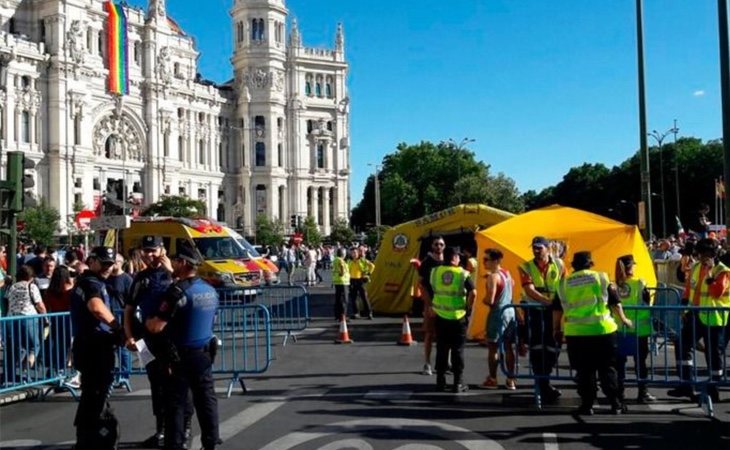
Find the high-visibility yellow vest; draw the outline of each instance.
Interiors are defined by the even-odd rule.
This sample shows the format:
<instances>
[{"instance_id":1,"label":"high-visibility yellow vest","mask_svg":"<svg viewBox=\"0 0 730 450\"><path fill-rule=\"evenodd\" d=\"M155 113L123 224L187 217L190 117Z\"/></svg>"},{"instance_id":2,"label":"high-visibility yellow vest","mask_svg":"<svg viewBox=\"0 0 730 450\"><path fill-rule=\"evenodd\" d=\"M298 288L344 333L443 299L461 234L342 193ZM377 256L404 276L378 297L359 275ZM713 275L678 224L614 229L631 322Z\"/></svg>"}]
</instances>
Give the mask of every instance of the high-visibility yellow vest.
<instances>
[{"instance_id":1,"label":"high-visibility yellow vest","mask_svg":"<svg viewBox=\"0 0 730 450\"><path fill-rule=\"evenodd\" d=\"M608 304L608 276L604 273L588 270L575 271L560 283L559 295L563 309L565 322L564 331L565 336L596 336L610 334L616 331L618 327L611 314Z\"/></svg>"},{"instance_id":2,"label":"high-visibility yellow vest","mask_svg":"<svg viewBox=\"0 0 730 450\"><path fill-rule=\"evenodd\" d=\"M699 284L699 279L701 268L701 263L697 262L693 267L690 281L691 293L693 299L696 288L700 288L700 298L699 307L730 307L730 292L726 292L719 298L712 297L709 293L709 286L703 281ZM702 311L699 313L700 321L707 326L725 326L728 321L728 312L716 310L714 311ZM713 267L709 274L714 279L723 273L730 272L730 268L721 263Z\"/></svg>"},{"instance_id":3,"label":"high-visibility yellow vest","mask_svg":"<svg viewBox=\"0 0 730 450\"><path fill-rule=\"evenodd\" d=\"M546 278L544 278L534 259L526 262L519 266L522 271L530 276L536 289L549 296L557 292L560 284L561 276L563 269L562 262L551 257L548 266L546 273ZM530 297L523 289L522 294L522 301L526 303L531 303L540 304Z\"/></svg>"},{"instance_id":4,"label":"high-visibility yellow vest","mask_svg":"<svg viewBox=\"0 0 730 450\"><path fill-rule=\"evenodd\" d=\"M349 268L344 258L339 257L335 257L333 264L333 285L350 285L350 273Z\"/></svg>"},{"instance_id":5,"label":"high-visibility yellow vest","mask_svg":"<svg viewBox=\"0 0 730 450\"><path fill-rule=\"evenodd\" d=\"M460 267L450 266L440 266L435 268L431 271L430 278L430 282L433 289L433 293L432 308L437 315L448 320L458 320L464 317L467 311L466 291L464 285L469 273Z\"/></svg>"},{"instance_id":6,"label":"high-visibility yellow vest","mask_svg":"<svg viewBox=\"0 0 730 450\"><path fill-rule=\"evenodd\" d=\"M646 283L642 280L634 278L626 280L626 284L617 286L617 290L623 306L641 306L646 309L634 310L624 310L625 316L633 322L634 328L628 328L615 316L615 320L619 327L619 333L630 335L635 335L639 337L646 337L651 335L652 331L652 325L651 312L643 301L643 292L646 287Z\"/></svg>"},{"instance_id":7,"label":"high-visibility yellow vest","mask_svg":"<svg viewBox=\"0 0 730 450\"><path fill-rule=\"evenodd\" d=\"M360 279L365 278L370 276L374 270L374 264L363 257L359 257L358 259L353 259L348 262L348 267L351 279Z\"/></svg>"}]
</instances>

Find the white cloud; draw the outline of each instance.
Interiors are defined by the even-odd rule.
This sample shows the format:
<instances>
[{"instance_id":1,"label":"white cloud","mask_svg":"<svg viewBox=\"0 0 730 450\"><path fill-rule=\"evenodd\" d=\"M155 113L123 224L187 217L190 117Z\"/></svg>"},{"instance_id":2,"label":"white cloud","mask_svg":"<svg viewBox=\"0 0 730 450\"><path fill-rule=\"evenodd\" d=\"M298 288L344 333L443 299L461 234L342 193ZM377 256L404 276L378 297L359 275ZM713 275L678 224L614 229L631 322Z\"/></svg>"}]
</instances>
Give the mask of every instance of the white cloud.
<instances>
[{"instance_id":1,"label":"white cloud","mask_svg":"<svg viewBox=\"0 0 730 450\"><path fill-rule=\"evenodd\" d=\"M705 91L703 90L696 90L693 92L693 96L696 97L701 97L705 95Z\"/></svg>"}]
</instances>

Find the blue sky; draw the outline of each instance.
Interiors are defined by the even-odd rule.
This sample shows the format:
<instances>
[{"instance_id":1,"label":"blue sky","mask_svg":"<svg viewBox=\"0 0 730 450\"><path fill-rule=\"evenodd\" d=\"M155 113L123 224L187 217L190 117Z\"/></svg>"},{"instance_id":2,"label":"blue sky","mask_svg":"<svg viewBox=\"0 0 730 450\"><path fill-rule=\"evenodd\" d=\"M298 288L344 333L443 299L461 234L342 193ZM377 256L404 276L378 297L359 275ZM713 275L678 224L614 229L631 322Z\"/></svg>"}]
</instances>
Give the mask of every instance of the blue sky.
<instances>
[{"instance_id":1,"label":"blue sky","mask_svg":"<svg viewBox=\"0 0 730 450\"><path fill-rule=\"evenodd\" d=\"M639 146L637 89L635 0L358 0L286 0L291 15L298 18L305 46L332 47L337 22L344 22L350 73L352 168L352 207L360 200L371 163L378 163L401 142L437 141L467 137L477 140L469 146L479 159L516 180L519 190L539 189L558 183L569 168L587 162L601 162L611 167L632 155ZM648 129L667 130L677 118L680 135L711 139L722 137L716 1L646 0L644 20ZM233 0L207 0L203 9L198 1L168 1L168 11L197 42L201 55L200 68L204 76L220 82L230 78L231 27L228 12ZM130 4L145 5L145 0L133 0Z\"/></svg>"}]
</instances>

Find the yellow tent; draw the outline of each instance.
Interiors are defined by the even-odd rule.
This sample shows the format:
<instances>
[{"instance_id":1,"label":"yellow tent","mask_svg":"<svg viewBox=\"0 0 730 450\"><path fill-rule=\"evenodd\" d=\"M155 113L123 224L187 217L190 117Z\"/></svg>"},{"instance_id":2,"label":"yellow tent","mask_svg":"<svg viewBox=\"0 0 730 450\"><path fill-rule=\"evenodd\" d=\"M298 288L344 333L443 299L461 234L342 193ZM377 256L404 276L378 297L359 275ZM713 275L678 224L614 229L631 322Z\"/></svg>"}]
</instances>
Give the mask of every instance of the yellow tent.
<instances>
[{"instance_id":1,"label":"yellow tent","mask_svg":"<svg viewBox=\"0 0 730 450\"><path fill-rule=\"evenodd\" d=\"M397 226L386 231L383 237L375 263L375 270L367 287L368 295L374 310L381 313L405 313L410 312L412 304L411 294L414 283L417 279L417 274L409 260L420 257L422 239L441 234L445 236L447 245L454 245L448 235L468 234L506 220L515 215L498 209L478 204L469 204L456 206Z\"/></svg>"},{"instance_id":2,"label":"yellow tent","mask_svg":"<svg viewBox=\"0 0 730 450\"><path fill-rule=\"evenodd\" d=\"M653 287L657 281L652 261L644 241L637 227L624 224L595 214L572 208L555 205L522 214L487 229L476 234L479 261L487 248L498 248L504 253L503 266L510 271L515 281L514 300L518 301L521 295L521 289L517 265L532 258L531 241L534 236L544 236L555 244L553 249L566 248L564 262L569 273L573 254L578 251L591 251L596 270L608 273L610 279L614 280L615 262L618 257L627 254L633 254L637 263L635 273ZM485 284L480 282L477 286L478 292L468 331L468 338L473 339L483 339L488 308L483 305L481 300L485 294Z\"/></svg>"}]
</instances>

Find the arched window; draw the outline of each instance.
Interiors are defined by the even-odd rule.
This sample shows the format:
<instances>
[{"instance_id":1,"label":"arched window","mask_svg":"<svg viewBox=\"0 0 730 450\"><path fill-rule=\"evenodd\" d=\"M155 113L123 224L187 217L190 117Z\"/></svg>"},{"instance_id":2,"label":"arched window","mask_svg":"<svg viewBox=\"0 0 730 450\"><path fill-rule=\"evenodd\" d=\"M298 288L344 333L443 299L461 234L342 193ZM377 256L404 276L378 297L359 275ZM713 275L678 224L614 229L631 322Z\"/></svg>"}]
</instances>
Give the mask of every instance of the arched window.
<instances>
[{"instance_id":1,"label":"arched window","mask_svg":"<svg viewBox=\"0 0 730 450\"><path fill-rule=\"evenodd\" d=\"M236 32L237 38L237 42L239 43L243 42L244 38L244 25L242 21L237 22L237 34Z\"/></svg>"},{"instance_id":2,"label":"arched window","mask_svg":"<svg viewBox=\"0 0 730 450\"><path fill-rule=\"evenodd\" d=\"M205 164L205 145L204 140L200 139L198 143L199 156L198 161L201 164Z\"/></svg>"},{"instance_id":3,"label":"arched window","mask_svg":"<svg viewBox=\"0 0 730 450\"><path fill-rule=\"evenodd\" d=\"M333 123L332 121L328 121L327 124L327 130L329 131L333 131Z\"/></svg>"},{"instance_id":4,"label":"arched window","mask_svg":"<svg viewBox=\"0 0 730 450\"><path fill-rule=\"evenodd\" d=\"M307 120L306 123L306 129L308 134L312 132L313 130L313 120Z\"/></svg>"},{"instance_id":5,"label":"arched window","mask_svg":"<svg viewBox=\"0 0 730 450\"><path fill-rule=\"evenodd\" d=\"M255 205L257 214L265 214L267 210L266 199L266 185L257 185L255 192Z\"/></svg>"},{"instance_id":6,"label":"arched window","mask_svg":"<svg viewBox=\"0 0 730 450\"><path fill-rule=\"evenodd\" d=\"M333 96L332 86L330 82L329 81L326 83L325 90L325 94L327 98L332 98Z\"/></svg>"},{"instance_id":7,"label":"arched window","mask_svg":"<svg viewBox=\"0 0 730 450\"><path fill-rule=\"evenodd\" d=\"M258 34L258 39L259 41L263 41L264 40L265 32L264 19L259 19Z\"/></svg>"},{"instance_id":8,"label":"arched window","mask_svg":"<svg viewBox=\"0 0 730 450\"><path fill-rule=\"evenodd\" d=\"M258 19L252 19L251 36L251 40L253 41L257 41L258 39Z\"/></svg>"},{"instance_id":9,"label":"arched window","mask_svg":"<svg viewBox=\"0 0 730 450\"><path fill-rule=\"evenodd\" d=\"M178 138L178 147L179 159L180 161L184 161L184 139L181 135Z\"/></svg>"},{"instance_id":10,"label":"arched window","mask_svg":"<svg viewBox=\"0 0 730 450\"><path fill-rule=\"evenodd\" d=\"M254 124L255 132L257 137L264 137L265 135L266 125L266 121L264 117L259 115L260 116L255 116Z\"/></svg>"},{"instance_id":11,"label":"arched window","mask_svg":"<svg viewBox=\"0 0 730 450\"><path fill-rule=\"evenodd\" d=\"M29 111L23 111L21 115L21 129L20 133L21 137L23 143L30 143L30 115Z\"/></svg>"},{"instance_id":12,"label":"arched window","mask_svg":"<svg viewBox=\"0 0 730 450\"><path fill-rule=\"evenodd\" d=\"M325 167L325 148L324 144L320 143L317 146L316 150L317 168L322 169Z\"/></svg>"},{"instance_id":13,"label":"arched window","mask_svg":"<svg viewBox=\"0 0 730 450\"><path fill-rule=\"evenodd\" d=\"M311 79L307 79L305 83L305 95L307 96L311 96L312 94L312 83Z\"/></svg>"},{"instance_id":14,"label":"arched window","mask_svg":"<svg viewBox=\"0 0 730 450\"><path fill-rule=\"evenodd\" d=\"M99 31L97 35L97 43L98 47L97 48L97 52L99 56L103 56L104 52L104 42L103 31Z\"/></svg>"},{"instance_id":15,"label":"arched window","mask_svg":"<svg viewBox=\"0 0 730 450\"><path fill-rule=\"evenodd\" d=\"M318 80L315 85L315 95L318 97L322 97L322 86L321 81Z\"/></svg>"},{"instance_id":16,"label":"arched window","mask_svg":"<svg viewBox=\"0 0 730 450\"><path fill-rule=\"evenodd\" d=\"M117 138L118 137L112 134L107 139L105 143L105 157L108 159L117 158L120 156L118 147L119 143Z\"/></svg>"},{"instance_id":17,"label":"arched window","mask_svg":"<svg viewBox=\"0 0 730 450\"><path fill-rule=\"evenodd\" d=\"M255 166L260 167L266 166L266 148L265 143L261 142L256 142L255 151Z\"/></svg>"},{"instance_id":18,"label":"arched window","mask_svg":"<svg viewBox=\"0 0 730 450\"><path fill-rule=\"evenodd\" d=\"M141 46L140 42L135 42L134 45L134 51L133 49L134 55L134 59L135 63L138 67L142 65L142 57Z\"/></svg>"},{"instance_id":19,"label":"arched window","mask_svg":"<svg viewBox=\"0 0 730 450\"><path fill-rule=\"evenodd\" d=\"M278 143L278 165L279 167L283 167L284 159L283 149L283 145L282 143Z\"/></svg>"}]
</instances>

